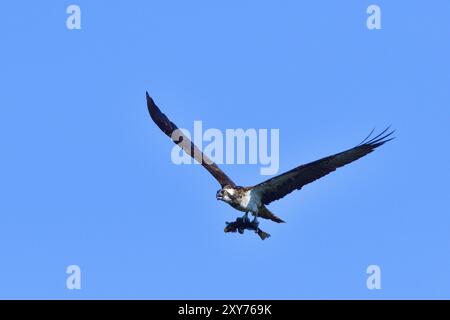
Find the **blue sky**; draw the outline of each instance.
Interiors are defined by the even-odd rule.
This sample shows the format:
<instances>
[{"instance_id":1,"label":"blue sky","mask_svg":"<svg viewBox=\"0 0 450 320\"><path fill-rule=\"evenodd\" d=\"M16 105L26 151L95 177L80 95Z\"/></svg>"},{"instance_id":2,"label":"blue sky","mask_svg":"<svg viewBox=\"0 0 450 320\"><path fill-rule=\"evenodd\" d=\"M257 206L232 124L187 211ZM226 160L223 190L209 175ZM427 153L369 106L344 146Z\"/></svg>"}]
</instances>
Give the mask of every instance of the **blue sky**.
<instances>
[{"instance_id":1,"label":"blue sky","mask_svg":"<svg viewBox=\"0 0 450 320\"><path fill-rule=\"evenodd\" d=\"M0 67L0 200L0 298L187 298L287 299L308 298L450 298L450 250L448 191L450 153L448 148L450 87L449 1L307 1L113 1L79 1L12 1L2 4ZM356 145L371 129L394 125L397 139L366 157L270 205L270 209L288 222L282 226L263 220L260 227L273 236L264 242L253 234L223 234L224 222L234 220L240 213L214 198L218 183L200 166L174 165L169 158L173 145L148 118L145 102L146 89L177 125L192 129L194 120L202 120L204 128L280 128L280 172ZM252 185L264 180L257 165L223 165L223 169L240 185ZM66 7L74 3L82 9L81 31L66 29ZM80 265L82 290L66 289L66 267L73 264ZM372 3L381 6L382 30L368 30L366 8ZM366 289L366 267L373 264L380 266L382 290Z\"/></svg>"}]
</instances>

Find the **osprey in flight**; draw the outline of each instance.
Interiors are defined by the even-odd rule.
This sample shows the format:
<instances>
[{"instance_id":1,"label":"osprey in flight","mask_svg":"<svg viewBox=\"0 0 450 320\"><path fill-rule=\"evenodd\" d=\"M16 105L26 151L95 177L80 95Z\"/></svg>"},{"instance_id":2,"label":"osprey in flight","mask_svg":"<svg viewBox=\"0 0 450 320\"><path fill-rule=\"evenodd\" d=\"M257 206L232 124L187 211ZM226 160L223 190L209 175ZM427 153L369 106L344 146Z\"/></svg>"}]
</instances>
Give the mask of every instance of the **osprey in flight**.
<instances>
[{"instance_id":1,"label":"osprey in flight","mask_svg":"<svg viewBox=\"0 0 450 320\"><path fill-rule=\"evenodd\" d=\"M246 187L238 186L211 160L198 149L177 127L166 115L161 112L147 92L146 97L148 110L152 119L158 127L188 154L200 163L220 183L221 189L216 192L216 199L226 202L234 208L245 213L243 217L232 223L228 223L225 232L233 232L237 230L242 234L244 229L255 230L263 240L270 235L259 229L258 217L271 220L278 223L285 222L265 207L272 202L279 199L296 190L300 190L303 186L316 180L334 171L338 168L350 163L370 153L376 148L393 139L392 135L395 131L389 131L389 127L373 138L369 139L372 135L373 131L357 146L342 152L297 167L280 175L274 177L254 186ZM249 212L255 217L250 223L248 216ZM176 134L172 134L177 130Z\"/></svg>"}]
</instances>

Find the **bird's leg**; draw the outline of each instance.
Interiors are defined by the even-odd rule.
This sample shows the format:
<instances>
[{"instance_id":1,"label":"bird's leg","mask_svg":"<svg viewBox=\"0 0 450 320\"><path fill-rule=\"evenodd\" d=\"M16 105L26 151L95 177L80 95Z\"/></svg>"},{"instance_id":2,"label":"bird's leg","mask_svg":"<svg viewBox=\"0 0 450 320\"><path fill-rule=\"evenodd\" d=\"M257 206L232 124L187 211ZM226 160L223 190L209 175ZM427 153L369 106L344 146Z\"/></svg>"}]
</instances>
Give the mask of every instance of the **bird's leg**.
<instances>
[{"instance_id":1,"label":"bird's leg","mask_svg":"<svg viewBox=\"0 0 450 320\"><path fill-rule=\"evenodd\" d=\"M244 223L248 223L249 222L248 213L249 212L245 212L245 213L242 218L243 222Z\"/></svg>"},{"instance_id":2,"label":"bird's leg","mask_svg":"<svg viewBox=\"0 0 450 320\"><path fill-rule=\"evenodd\" d=\"M258 233L259 229L259 222L257 218L258 216L258 212L255 212L254 218L251 223L255 228L255 232Z\"/></svg>"}]
</instances>

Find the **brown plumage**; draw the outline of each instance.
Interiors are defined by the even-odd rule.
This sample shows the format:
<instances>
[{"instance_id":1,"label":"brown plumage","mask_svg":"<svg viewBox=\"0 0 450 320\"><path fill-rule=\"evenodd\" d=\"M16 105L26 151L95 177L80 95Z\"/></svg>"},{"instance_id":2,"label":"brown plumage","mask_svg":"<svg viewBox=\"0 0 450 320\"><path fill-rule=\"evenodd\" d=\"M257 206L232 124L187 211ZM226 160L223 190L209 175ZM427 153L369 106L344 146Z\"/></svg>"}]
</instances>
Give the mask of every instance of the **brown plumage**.
<instances>
[{"instance_id":1,"label":"brown plumage","mask_svg":"<svg viewBox=\"0 0 450 320\"><path fill-rule=\"evenodd\" d=\"M211 160L190 141L178 128L175 124L168 119L166 115L161 112L147 92L146 95L148 111L149 111L151 117L157 126L170 138L178 138L172 141L179 146L188 154L200 163L213 175L222 187L227 185L231 186L235 186L234 182Z\"/></svg>"},{"instance_id":2,"label":"brown plumage","mask_svg":"<svg viewBox=\"0 0 450 320\"><path fill-rule=\"evenodd\" d=\"M225 232L243 231L244 229L255 230L263 240L269 236L258 228L257 216L279 223L285 222L267 209L266 205L287 195L295 190L300 190L303 186L316 180L334 171L338 168L350 163L370 153L380 146L393 139L392 135L395 131L389 131L389 127L376 136L370 139L373 132L357 146L347 150L295 168L287 172L250 187L237 186L220 168L190 141L166 115L162 113L148 93L146 93L147 105L151 117L158 127L189 155L201 164L218 181L222 188L216 194L216 198L227 203L237 210L245 212L244 217L238 219L233 223L228 223ZM251 223L247 217L249 211L255 218Z\"/></svg>"},{"instance_id":3,"label":"brown plumage","mask_svg":"<svg viewBox=\"0 0 450 320\"><path fill-rule=\"evenodd\" d=\"M390 129L388 128L370 140L366 141L374 131L362 142L355 147L340 153L330 156L321 159L307 164L301 165L289 171L265 181L253 187L256 190L261 193L261 199L263 204L267 205L273 201L280 199L295 190L300 190L303 186L316 180L334 171L338 168L350 163L374 151L376 148L393 139L388 137L392 135L394 131L385 134Z\"/></svg>"}]
</instances>

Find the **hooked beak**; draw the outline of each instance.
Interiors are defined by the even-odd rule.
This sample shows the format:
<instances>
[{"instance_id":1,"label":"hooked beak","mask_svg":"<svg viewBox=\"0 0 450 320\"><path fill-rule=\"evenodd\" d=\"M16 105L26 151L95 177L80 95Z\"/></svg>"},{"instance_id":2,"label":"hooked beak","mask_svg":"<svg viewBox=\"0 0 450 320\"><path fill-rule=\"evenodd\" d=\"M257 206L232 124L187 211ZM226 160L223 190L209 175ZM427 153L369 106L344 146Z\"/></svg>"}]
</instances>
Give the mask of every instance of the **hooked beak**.
<instances>
[{"instance_id":1,"label":"hooked beak","mask_svg":"<svg viewBox=\"0 0 450 320\"><path fill-rule=\"evenodd\" d=\"M223 200L223 196L221 190L217 191L216 195L216 199L219 200Z\"/></svg>"}]
</instances>

